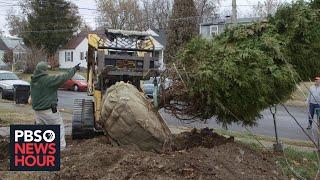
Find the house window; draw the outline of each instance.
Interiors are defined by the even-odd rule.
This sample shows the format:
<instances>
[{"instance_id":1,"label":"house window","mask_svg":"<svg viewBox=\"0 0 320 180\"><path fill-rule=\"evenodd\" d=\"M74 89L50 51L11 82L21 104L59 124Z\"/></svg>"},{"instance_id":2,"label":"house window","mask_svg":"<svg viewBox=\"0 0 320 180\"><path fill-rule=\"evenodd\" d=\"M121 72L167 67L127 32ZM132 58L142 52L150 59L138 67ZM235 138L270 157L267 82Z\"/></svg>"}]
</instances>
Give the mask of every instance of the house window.
<instances>
[{"instance_id":1,"label":"house window","mask_svg":"<svg viewBox=\"0 0 320 180\"><path fill-rule=\"evenodd\" d=\"M84 60L85 59L85 55L84 52L80 52L80 60Z\"/></svg>"},{"instance_id":2,"label":"house window","mask_svg":"<svg viewBox=\"0 0 320 180\"><path fill-rule=\"evenodd\" d=\"M160 51L155 51L155 58L160 59Z\"/></svg>"},{"instance_id":3,"label":"house window","mask_svg":"<svg viewBox=\"0 0 320 180\"><path fill-rule=\"evenodd\" d=\"M217 36L219 32L218 29L219 29L217 25L212 25L214 26L210 26L210 35L213 37Z\"/></svg>"},{"instance_id":4,"label":"house window","mask_svg":"<svg viewBox=\"0 0 320 180\"><path fill-rule=\"evenodd\" d=\"M20 53L14 53L14 62L16 62L20 61Z\"/></svg>"},{"instance_id":5,"label":"house window","mask_svg":"<svg viewBox=\"0 0 320 180\"><path fill-rule=\"evenodd\" d=\"M65 52L65 62L71 61L72 63L73 61L73 52Z\"/></svg>"}]
</instances>

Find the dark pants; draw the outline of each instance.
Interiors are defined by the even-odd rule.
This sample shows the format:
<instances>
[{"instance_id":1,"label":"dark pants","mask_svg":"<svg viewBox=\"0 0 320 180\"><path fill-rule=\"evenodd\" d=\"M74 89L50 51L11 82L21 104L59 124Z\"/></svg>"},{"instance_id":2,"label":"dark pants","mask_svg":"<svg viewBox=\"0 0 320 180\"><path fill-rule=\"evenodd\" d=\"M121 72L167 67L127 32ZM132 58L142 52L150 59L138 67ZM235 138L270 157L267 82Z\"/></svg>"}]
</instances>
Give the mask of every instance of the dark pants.
<instances>
[{"instance_id":1,"label":"dark pants","mask_svg":"<svg viewBox=\"0 0 320 180\"><path fill-rule=\"evenodd\" d=\"M316 109L320 109L320 105L319 104L315 104L311 103L309 105L309 124L312 125L313 120ZM317 118L319 118L318 116Z\"/></svg>"}]
</instances>

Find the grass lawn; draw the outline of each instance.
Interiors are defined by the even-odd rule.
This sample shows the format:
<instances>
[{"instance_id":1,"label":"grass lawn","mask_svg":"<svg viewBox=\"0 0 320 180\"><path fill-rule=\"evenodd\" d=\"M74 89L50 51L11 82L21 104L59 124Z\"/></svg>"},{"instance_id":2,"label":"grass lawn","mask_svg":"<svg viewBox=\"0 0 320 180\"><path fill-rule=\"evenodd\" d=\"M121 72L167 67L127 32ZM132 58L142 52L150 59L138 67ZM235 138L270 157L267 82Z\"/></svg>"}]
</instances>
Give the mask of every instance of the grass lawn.
<instances>
[{"instance_id":1,"label":"grass lawn","mask_svg":"<svg viewBox=\"0 0 320 180\"><path fill-rule=\"evenodd\" d=\"M0 127L5 127L10 125L11 124L34 124L35 122L35 115L33 110L32 109L31 105L17 104L13 101L6 100L0 99ZM60 112L63 119L65 123L71 123L72 119L72 112L68 112L67 110L59 109Z\"/></svg>"},{"instance_id":2,"label":"grass lawn","mask_svg":"<svg viewBox=\"0 0 320 180\"><path fill-rule=\"evenodd\" d=\"M316 152L312 152L302 151L292 148L289 147L284 149L284 153L282 154L274 154L274 158L277 163L282 169L285 175L290 179L305 179L310 180L319 179L320 175L318 175L318 179L316 176L320 167L320 166ZM250 144L249 144L251 148L259 152L264 151L260 145L256 143L252 143Z\"/></svg>"},{"instance_id":3,"label":"grass lawn","mask_svg":"<svg viewBox=\"0 0 320 180\"><path fill-rule=\"evenodd\" d=\"M319 166L318 158L316 152L308 152L298 151L294 149L290 148L286 148L283 156L278 156L276 159L279 163L288 177L302 178L309 179L317 179L316 176L318 172ZM320 177L318 174L318 178Z\"/></svg>"},{"instance_id":4,"label":"grass lawn","mask_svg":"<svg viewBox=\"0 0 320 180\"><path fill-rule=\"evenodd\" d=\"M241 132L237 132L233 131L218 129L214 129L217 133L228 136L233 136L237 138L241 141L244 141L252 139L253 140L255 140L256 137L259 141L263 141L269 143L273 143L276 141L275 137L259 135L254 135L250 133L245 131ZM294 140L285 138L281 138L280 141L286 145L297 146L313 148L314 147L312 143L313 142L307 141Z\"/></svg>"},{"instance_id":5,"label":"grass lawn","mask_svg":"<svg viewBox=\"0 0 320 180\"><path fill-rule=\"evenodd\" d=\"M29 105L17 105L12 101L2 100L1 98L0 103L0 127L3 126L8 126L11 124L34 124L34 113L32 109Z\"/></svg>"},{"instance_id":6,"label":"grass lawn","mask_svg":"<svg viewBox=\"0 0 320 180\"><path fill-rule=\"evenodd\" d=\"M315 149L312 143L308 141L299 141L288 139L280 138L284 145L284 154L272 154L272 155L277 163L282 169L284 173L288 176L289 179L316 179L317 172L320 167L319 161L318 160L317 153L314 151ZM254 139L253 135L247 132L237 132L218 129L214 129L217 133L228 136L235 136L236 141L247 144L254 150L260 152L268 152L267 149L271 152L273 152L272 146L275 141L275 137L255 135ZM256 139L257 139L266 147L263 147L258 143ZM318 178L320 179L320 174Z\"/></svg>"}]
</instances>

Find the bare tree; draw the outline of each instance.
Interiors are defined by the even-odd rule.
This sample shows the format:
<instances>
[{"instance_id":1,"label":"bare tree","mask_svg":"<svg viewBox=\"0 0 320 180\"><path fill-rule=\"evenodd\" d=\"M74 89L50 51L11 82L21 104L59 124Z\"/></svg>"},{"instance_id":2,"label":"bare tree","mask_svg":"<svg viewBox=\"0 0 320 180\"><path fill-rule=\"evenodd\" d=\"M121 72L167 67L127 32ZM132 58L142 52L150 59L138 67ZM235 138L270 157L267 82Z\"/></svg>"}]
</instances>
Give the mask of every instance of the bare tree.
<instances>
[{"instance_id":1,"label":"bare tree","mask_svg":"<svg viewBox=\"0 0 320 180\"><path fill-rule=\"evenodd\" d=\"M171 8L172 4L170 0L97 0L98 8L100 12L101 16L98 20L101 27L107 27L116 29L139 30L145 30L150 27L162 28L166 28L168 26L169 18L171 14Z\"/></svg>"},{"instance_id":2,"label":"bare tree","mask_svg":"<svg viewBox=\"0 0 320 180\"><path fill-rule=\"evenodd\" d=\"M141 25L142 19L142 13L139 4L136 0L97 0L98 7L99 13L100 11L99 25L103 27L106 27L116 29L120 29L137 30L141 28L142 24Z\"/></svg>"},{"instance_id":3,"label":"bare tree","mask_svg":"<svg viewBox=\"0 0 320 180\"><path fill-rule=\"evenodd\" d=\"M6 16L7 26L9 30L9 33L14 36L21 36L21 32L22 32L27 22L25 16L22 14L18 14L15 10L11 9L8 11L7 12Z\"/></svg>"},{"instance_id":4,"label":"bare tree","mask_svg":"<svg viewBox=\"0 0 320 180\"><path fill-rule=\"evenodd\" d=\"M93 30L93 29L83 18L81 21L80 31L84 31L89 32Z\"/></svg>"},{"instance_id":5,"label":"bare tree","mask_svg":"<svg viewBox=\"0 0 320 180\"><path fill-rule=\"evenodd\" d=\"M152 0L150 8L151 16L151 25L157 28L162 29L166 29L168 26L171 13L172 8L171 10L172 5L170 0Z\"/></svg>"},{"instance_id":6,"label":"bare tree","mask_svg":"<svg viewBox=\"0 0 320 180\"><path fill-rule=\"evenodd\" d=\"M274 15L276 12L279 6L281 5L282 1L280 0L266 0L262 2L260 0L257 5L253 7L253 15L251 15L255 17L259 17L263 18L268 16L269 15Z\"/></svg>"},{"instance_id":7,"label":"bare tree","mask_svg":"<svg viewBox=\"0 0 320 180\"><path fill-rule=\"evenodd\" d=\"M25 62L25 72L30 73L34 71L36 66L38 62L43 61L45 60L47 56L45 51L42 49L37 48L35 45L30 45L28 51L24 57L22 61Z\"/></svg>"},{"instance_id":8,"label":"bare tree","mask_svg":"<svg viewBox=\"0 0 320 180\"><path fill-rule=\"evenodd\" d=\"M166 64L171 64L177 60L176 57L179 51L183 49L188 42L198 34L198 25L197 10L195 5L194 0L174 0L173 8L173 12L171 17L167 31L167 42L165 52L165 58Z\"/></svg>"},{"instance_id":9,"label":"bare tree","mask_svg":"<svg viewBox=\"0 0 320 180\"><path fill-rule=\"evenodd\" d=\"M195 0L195 4L197 9L198 15L202 17L211 17L216 15L218 10L218 8L220 4L220 0Z\"/></svg>"},{"instance_id":10,"label":"bare tree","mask_svg":"<svg viewBox=\"0 0 320 180\"><path fill-rule=\"evenodd\" d=\"M153 26L153 14L151 6L153 2L153 0L141 0L142 7L142 11L143 21L146 27L150 27Z\"/></svg>"}]
</instances>

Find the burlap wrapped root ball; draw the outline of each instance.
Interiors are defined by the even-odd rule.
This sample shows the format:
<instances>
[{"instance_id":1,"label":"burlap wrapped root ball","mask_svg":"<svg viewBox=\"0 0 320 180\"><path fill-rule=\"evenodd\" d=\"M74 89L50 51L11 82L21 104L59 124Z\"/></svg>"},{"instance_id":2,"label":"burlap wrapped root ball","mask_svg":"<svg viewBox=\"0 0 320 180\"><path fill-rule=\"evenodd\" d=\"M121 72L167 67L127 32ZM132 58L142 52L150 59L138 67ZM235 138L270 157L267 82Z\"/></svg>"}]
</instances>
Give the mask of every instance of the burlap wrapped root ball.
<instances>
[{"instance_id":1,"label":"burlap wrapped root ball","mask_svg":"<svg viewBox=\"0 0 320 180\"><path fill-rule=\"evenodd\" d=\"M171 144L171 133L169 128L159 114L153 108L152 104L148 102L143 93L138 91L133 85L122 82L119 82L109 88L103 98L102 105L101 119L105 125L105 129L109 136L120 145L136 144L141 150L154 151L158 152L165 148Z\"/></svg>"}]
</instances>

